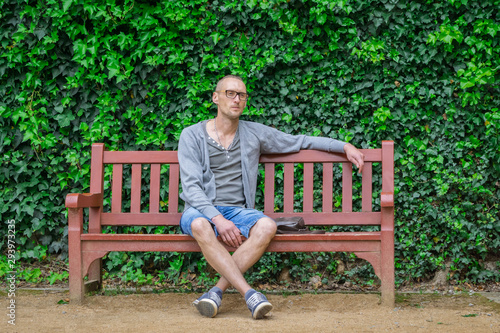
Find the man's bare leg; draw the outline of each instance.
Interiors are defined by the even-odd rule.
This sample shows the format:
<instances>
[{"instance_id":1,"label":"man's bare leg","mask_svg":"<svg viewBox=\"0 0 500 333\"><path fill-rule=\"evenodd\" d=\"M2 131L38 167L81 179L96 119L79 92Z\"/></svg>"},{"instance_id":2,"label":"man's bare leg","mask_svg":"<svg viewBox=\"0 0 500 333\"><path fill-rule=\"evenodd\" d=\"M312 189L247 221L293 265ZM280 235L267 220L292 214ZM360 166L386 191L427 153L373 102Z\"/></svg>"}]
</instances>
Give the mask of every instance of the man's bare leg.
<instances>
[{"instance_id":1,"label":"man's bare leg","mask_svg":"<svg viewBox=\"0 0 500 333\"><path fill-rule=\"evenodd\" d=\"M248 239L233 253L232 258L238 267L241 273L243 274L261 258L266 249L276 232L276 223L272 220L268 218L261 218L252 228ZM230 287L231 283L221 274L221 278L216 285L218 287L223 291Z\"/></svg>"},{"instance_id":2,"label":"man's bare leg","mask_svg":"<svg viewBox=\"0 0 500 333\"><path fill-rule=\"evenodd\" d=\"M251 312L254 319L261 319L273 308L264 295L252 289L243 277L243 273L255 263L262 255L276 232L276 225L274 221L268 218L260 219L252 228L248 239L236 250L232 257L229 253L216 238L211 225L206 219L200 218L193 221L192 226L193 235L199 244L206 259L213 268L217 270L222 277L216 286L193 303L201 314L208 317L212 317L217 314L222 296L222 292L228 288L231 284L244 296L248 307Z\"/></svg>"},{"instance_id":3,"label":"man's bare leg","mask_svg":"<svg viewBox=\"0 0 500 333\"><path fill-rule=\"evenodd\" d=\"M193 221L191 226L193 235L201 249L204 256L207 261L221 276L225 276L228 281L243 295L251 288L246 281L229 253L216 237L211 224L206 219L198 218Z\"/></svg>"},{"instance_id":4,"label":"man's bare leg","mask_svg":"<svg viewBox=\"0 0 500 333\"><path fill-rule=\"evenodd\" d=\"M199 218L192 222L192 227L193 235L199 244L206 259L209 263L222 277L216 286L224 291L232 284L243 296L250 288L242 274L258 261L266 249L269 243L274 236L276 231L276 225L274 221L268 218L263 218L258 221L251 230L249 238L234 252L232 256L228 252L215 236L211 225L207 220Z\"/></svg>"}]
</instances>

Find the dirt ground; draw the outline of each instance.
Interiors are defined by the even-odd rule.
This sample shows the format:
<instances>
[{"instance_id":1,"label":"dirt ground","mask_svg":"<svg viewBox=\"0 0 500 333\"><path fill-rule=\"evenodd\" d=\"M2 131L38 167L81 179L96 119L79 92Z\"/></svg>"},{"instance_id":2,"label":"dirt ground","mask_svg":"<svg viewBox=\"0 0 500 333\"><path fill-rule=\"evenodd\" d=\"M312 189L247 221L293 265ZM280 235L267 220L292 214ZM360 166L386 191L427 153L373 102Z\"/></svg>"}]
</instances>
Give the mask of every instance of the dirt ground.
<instances>
[{"instance_id":1,"label":"dirt ground","mask_svg":"<svg viewBox=\"0 0 500 333\"><path fill-rule=\"evenodd\" d=\"M3 312L0 331L7 332L196 332L381 332L389 331L408 332L500 332L500 305L478 294L461 294L450 296L431 294L398 294L395 308L389 308L379 305L379 294L353 294L268 294L268 298L274 306L267 319L253 321L241 295L233 293L225 293L219 314L214 318L203 318L190 303L201 294L184 293L97 295L86 296L84 305L64 304L68 298L67 292L17 290L15 298L15 326L8 323L8 297L6 293L0 294Z\"/></svg>"}]
</instances>

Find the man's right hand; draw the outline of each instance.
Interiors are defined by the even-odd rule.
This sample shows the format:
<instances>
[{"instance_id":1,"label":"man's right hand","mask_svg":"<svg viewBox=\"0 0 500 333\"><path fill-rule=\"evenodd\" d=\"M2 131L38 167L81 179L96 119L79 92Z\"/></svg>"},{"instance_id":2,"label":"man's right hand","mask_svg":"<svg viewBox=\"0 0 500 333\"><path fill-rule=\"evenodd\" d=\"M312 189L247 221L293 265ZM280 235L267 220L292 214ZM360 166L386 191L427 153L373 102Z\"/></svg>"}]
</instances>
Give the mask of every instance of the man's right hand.
<instances>
[{"instance_id":1,"label":"man's right hand","mask_svg":"<svg viewBox=\"0 0 500 333\"><path fill-rule=\"evenodd\" d=\"M220 214L211 219L216 227L218 232L221 237L222 241L227 245L232 247L237 248L242 244L242 242L239 229L236 227L232 221L226 219Z\"/></svg>"}]
</instances>

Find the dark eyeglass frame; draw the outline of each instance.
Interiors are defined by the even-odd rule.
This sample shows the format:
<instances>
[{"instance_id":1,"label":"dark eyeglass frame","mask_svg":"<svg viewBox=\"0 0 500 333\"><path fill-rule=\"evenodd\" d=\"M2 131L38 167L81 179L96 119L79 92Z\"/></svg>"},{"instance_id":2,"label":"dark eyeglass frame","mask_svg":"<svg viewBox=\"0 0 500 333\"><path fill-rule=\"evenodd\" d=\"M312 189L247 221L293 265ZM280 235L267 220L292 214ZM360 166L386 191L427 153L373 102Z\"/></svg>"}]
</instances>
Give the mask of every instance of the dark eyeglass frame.
<instances>
[{"instance_id":1,"label":"dark eyeglass frame","mask_svg":"<svg viewBox=\"0 0 500 333\"><path fill-rule=\"evenodd\" d=\"M232 90L224 90L222 91L216 91L214 92L220 93L225 92L226 97L232 99L236 98L236 96L239 96L240 100L245 101L249 99L250 97L251 96L247 93L243 92L239 92ZM231 97L230 94L233 94L234 92L234 96Z\"/></svg>"}]
</instances>

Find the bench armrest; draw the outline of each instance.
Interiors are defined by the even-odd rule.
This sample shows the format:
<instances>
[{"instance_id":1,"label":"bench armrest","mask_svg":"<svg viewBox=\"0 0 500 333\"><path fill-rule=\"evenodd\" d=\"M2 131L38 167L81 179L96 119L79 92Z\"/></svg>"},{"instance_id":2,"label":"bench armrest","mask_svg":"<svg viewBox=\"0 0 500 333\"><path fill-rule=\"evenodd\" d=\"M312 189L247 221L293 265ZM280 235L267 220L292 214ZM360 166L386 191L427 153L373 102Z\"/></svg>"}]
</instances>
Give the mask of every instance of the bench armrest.
<instances>
[{"instance_id":1,"label":"bench armrest","mask_svg":"<svg viewBox=\"0 0 500 333\"><path fill-rule=\"evenodd\" d=\"M394 194L391 192L385 192L381 193L381 207L394 207Z\"/></svg>"},{"instance_id":2,"label":"bench armrest","mask_svg":"<svg viewBox=\"0 0 500 333\"><path fill-rule=\"evenodd\" d=\"M102 193L71 193L66 196L65 206L68 208L74 208L95 207L101 207L103 203L103 197Z\"/></svg>"}]
</instances>

